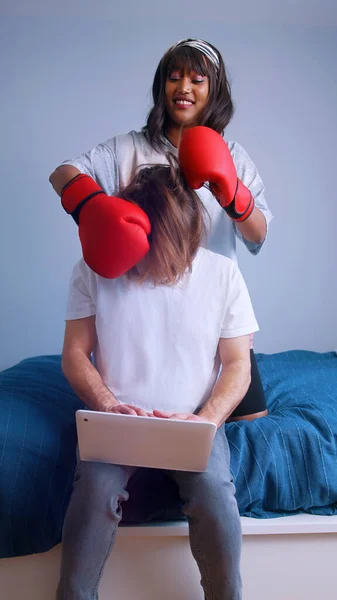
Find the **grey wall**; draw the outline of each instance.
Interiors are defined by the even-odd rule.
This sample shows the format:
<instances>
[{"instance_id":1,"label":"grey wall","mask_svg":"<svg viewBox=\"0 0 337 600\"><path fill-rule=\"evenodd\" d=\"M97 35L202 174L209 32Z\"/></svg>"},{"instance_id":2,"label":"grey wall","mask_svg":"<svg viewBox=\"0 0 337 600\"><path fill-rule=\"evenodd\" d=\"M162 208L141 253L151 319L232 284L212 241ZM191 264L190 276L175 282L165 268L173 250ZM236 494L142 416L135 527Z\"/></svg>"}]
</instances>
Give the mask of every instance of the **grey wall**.
<instances>
[{"instance_id":1,"label":"grey wall","mask_svg":"<svg viewBox=\"0 0 337 600\"><path fill-rule=\"evenodd\" d=\"M64 308L72 265L80 256L76 227L62 209L48 182L49 173L63 160L86 150L105 138L142 126L150 103L149 92L155 68L163 52L174 42L186 36L202 37L214 43L221 51L229 68L237 111L227 134L245 147L257 164L266 185L269 205L275 216L266 245L258 258L250 257L243 246L238 252L240 265L247 280L261 329L256 338L256 350L266 352L300 348L322 351L337 348L336 296L337 214L336 179L337 27L226 23L225 14L218 13L216 17L188 19L174 16L151 18L122 16L119 8L119 18L61 17L33 17L3 16L0 26L1 112L0 276L1 280L0 313L0 369L26 356L61 352L64 324Z\"/></svg>"}]
</instances>

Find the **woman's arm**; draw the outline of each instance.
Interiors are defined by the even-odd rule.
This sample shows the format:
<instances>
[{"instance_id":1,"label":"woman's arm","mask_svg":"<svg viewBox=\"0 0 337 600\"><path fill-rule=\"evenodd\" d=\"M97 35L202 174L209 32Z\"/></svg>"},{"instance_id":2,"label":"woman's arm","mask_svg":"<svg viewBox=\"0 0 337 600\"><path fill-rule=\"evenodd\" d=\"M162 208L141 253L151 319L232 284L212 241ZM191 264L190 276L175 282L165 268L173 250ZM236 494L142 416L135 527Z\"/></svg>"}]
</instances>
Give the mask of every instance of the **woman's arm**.
<instances>
[{"instance_id":1,"label":"woman's arm","mask_svg":"<svg viewBox=\"0 0 337 600\"><path fill-rule=\"evenodd\" d=\"M67 183L77 175L81 172L75 167L71 165L61 165L50 175L49 180L56 193L60 196L63 188Z\"/></svg>"},{"instance_id":2,"label":"woman's arm","mask_svg":"<svg viewBox=\"0 0 337 600\"><path fill-rule=\"evenodd\" d=\"M255 244L262 244L265 239L267 231L266 219L263 213L255 206L251 214L245 221L236 223L237 227L245 239Z\"/></svg>"}]
</instances>

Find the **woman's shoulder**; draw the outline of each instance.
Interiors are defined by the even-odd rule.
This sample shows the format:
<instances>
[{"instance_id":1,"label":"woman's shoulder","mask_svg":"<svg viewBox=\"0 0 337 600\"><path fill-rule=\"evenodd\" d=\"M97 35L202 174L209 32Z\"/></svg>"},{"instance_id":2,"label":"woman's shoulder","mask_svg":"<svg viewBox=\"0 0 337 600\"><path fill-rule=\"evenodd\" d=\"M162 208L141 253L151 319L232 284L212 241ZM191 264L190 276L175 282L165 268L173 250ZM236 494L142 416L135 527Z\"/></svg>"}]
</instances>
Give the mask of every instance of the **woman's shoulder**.
<instances>
[{"instance_id":1,"label":"woman's shoulder","mask_svg":"<svg viewBox=\"0 0 337 600\"><path fill-rule=\"evenodd\" d=\"M235 141L226 140L227 145L234 162L239 178L243 178L247 174L252 174L253 177L257 173L257 169L255 164L248 153L243 146L239 143Z\"/></svg>"},{"instance_id":2,"label":"woman's shoulder","mask_svg":"<svg viewBox=\"0 0 337 600\"><path fill-rule=\"evenodd\" d=\"M125 134L117 135L106 142L110 147L117 161L117 163L123 171L122 178L123 180L126 176L126 181L123 183L128 183L128 178L133 174L135 169L141 165L167 162L165 156L165 152L157 152L152 146L143 131L132 130Z\"/></svg>"},{"instance_id":3,"label":"woman's shoulder","mask_svg":"<svg viewBox=\"0 0 337 600\"><path fill-rule=\"evenodd\" d=\"M118 134L108 139L103 144L109 147L116 153L129 152L133 150L147 152L153 151L152 147L149 142L142 130L140 131L132 130L127 133L122 134Z\"/></svg>"},{"instance_id":4,"label":"woman's shoulder","mask_svg":"<svg viewBox=\"0 0 337 600\"><path fill-rule=\"evenodd\" d=\"M232 155L233 159L235 159L243 161L251 161L250 157L248 153L245 149L239 142L231 140L226 140L227 145L231 155Z\"/></svg>"}]
</instances>

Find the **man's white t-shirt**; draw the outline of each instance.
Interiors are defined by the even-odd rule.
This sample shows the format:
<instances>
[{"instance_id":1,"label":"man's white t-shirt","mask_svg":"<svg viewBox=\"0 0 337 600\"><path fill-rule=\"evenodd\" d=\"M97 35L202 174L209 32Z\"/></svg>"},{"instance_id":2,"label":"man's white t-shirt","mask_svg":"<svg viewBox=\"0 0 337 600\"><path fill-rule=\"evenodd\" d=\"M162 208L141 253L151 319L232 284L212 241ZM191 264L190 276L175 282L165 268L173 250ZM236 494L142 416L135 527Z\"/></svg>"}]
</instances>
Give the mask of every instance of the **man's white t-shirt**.
<instances>
[{"instance_id":1,"label":"man's white t-shirt","mask_svg":"<svg viewBox=\"0 0 337 600\"><path fill-rule=\"evenodd\" d=\"M141 407L148 411L155 409L192 413L208 400L218 375L220 364L218 345L220 338L232 338L250 334L257 331L258 327L245 282L236 264L230 259L200 247L193 263L191 272L187 273L178 284L172 286L154 285L150 282L140 283L123 277L116 279L105 279L96 274L81 260L75 265L70 285L66 319L72 320L96 315L97 344L94 353L94 363L105 384L120 402Z\"/></svg>"}]
</instances>

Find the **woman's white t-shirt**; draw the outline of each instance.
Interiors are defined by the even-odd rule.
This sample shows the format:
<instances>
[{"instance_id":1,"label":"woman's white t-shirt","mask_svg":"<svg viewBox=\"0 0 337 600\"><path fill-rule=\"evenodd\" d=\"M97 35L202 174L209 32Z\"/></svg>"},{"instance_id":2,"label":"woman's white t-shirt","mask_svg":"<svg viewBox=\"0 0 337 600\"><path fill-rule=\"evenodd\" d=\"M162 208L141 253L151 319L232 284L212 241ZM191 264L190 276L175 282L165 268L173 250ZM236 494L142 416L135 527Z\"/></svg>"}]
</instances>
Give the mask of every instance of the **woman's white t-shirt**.
<instances>
[{"instance_id":1,"label":"woman's white t-shirt","mask_svg":"<svg viewBox=\"0 0 337 600\"><path fill-rule=\"evenodd\" d=\"M149 282L139 283L123 277L116 279L106 279L95 274L81 259L74 269L70 286L66 319L72 320L96 315L97 346L94 351L94 362L105 384L120 402L135 405L150 411L157 409L192 413L208 400L218 374L220 365L218 346L220 338L232 338L250 334L259 330L244 280L236 264L230 259L200 247L193 263L191 272L187 273L178 284L172 286L154 285Z\"/></svg>"},{"instance_id":2,"label":"woman's white t-shirt","mask_svg":"<svg viewBox=\"0 0 337 600\"><path fill-rule=\"evenodd\" d=\"M140 167L158 164L168 164L167 152L177 156L178 151L167 139L163 139L163 145L161 151L154 150L145 136L142 132L131 131L127 134L119 135L111 138L85 153L74 159L67 160L62 164L69 164L75 166L80 172L85 173L92 177L108 195L118 195L119 191L128 185ZM208 188L204 186L197 192L210 217L209 224L209 233L205 244L210 250L228 257L236 262L236 238L241 239L252 254L258 254L264 242L257 244L245 239L234 222L229 217L226 212L218 203ZM273 217L267 205L264 194L264 186L255 165L243 147L236 142L228 141L227 145L235 165L238 177L249 189L254 197L255 205L264 215L267 227Z\"/></svg>"}]
</instances>

